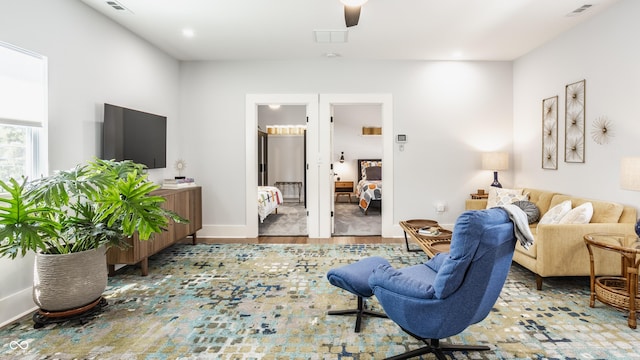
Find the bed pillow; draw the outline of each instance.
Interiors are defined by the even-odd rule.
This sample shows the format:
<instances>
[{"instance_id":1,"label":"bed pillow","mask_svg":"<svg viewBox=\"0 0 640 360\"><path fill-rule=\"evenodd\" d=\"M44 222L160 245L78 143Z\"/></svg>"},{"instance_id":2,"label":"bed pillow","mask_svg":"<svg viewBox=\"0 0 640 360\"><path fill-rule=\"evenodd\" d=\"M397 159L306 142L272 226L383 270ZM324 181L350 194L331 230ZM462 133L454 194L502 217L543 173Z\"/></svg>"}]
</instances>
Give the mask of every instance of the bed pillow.
<instances>
[{"instance_id":1,"label":"bed pillow","mask_svg":"<svg viewBox=\"0 0 640 360\"><path fill-rule=\"evenodd\" d=\"M540 212L536 204L530 201L516 201L512 203L512 204L517 206L523 210L527 216L528 222L530 224L534 223L539 220L540 216Z\"/></svg>"},{"instance_id":2,"label":"bed pillow","mask_svg":"<svg viewBox=\"0 0 640 360\"><path fill-rule=\"evenodd\" d=\"M571 200L566 200L548 210L542 217L537 225L544 224L558 224L563 217L571 210Z\"/></svg>"},{"instance_id":3,"label":"bed pillow","mask_svg":"<svg viewBox=\"0 0 640 360\"><path fill-rule=\"evenodd\" d=\"M576 207L571 210L564 216L560 219L559 224L585 224L589 223L593 215L593 206L591 202L586 202Z\"/></svg>"},{"instance_id":4,"label":"bed pillow","mask_svg":"<svg viewBox=\"0 0 640 360\"><path fill-rule=\"evenodd\" d=\"M367 167L365 170L365 175L367 180L381 180L381 167L377 166L373 166L371 167Z\"/></svg>"},{"instance_id":5,"label":"bed pillow","mask_svg":"<svg viewBox=\"0 0 640 360\"><path fill-rule=\"evenodd\" d=\"M515 201L528 200L528 194L522 195L523 189L506 189L494 187L490 187L488 197L486 209L494 207L511 204Z\"/></svg>"}]
</instances>

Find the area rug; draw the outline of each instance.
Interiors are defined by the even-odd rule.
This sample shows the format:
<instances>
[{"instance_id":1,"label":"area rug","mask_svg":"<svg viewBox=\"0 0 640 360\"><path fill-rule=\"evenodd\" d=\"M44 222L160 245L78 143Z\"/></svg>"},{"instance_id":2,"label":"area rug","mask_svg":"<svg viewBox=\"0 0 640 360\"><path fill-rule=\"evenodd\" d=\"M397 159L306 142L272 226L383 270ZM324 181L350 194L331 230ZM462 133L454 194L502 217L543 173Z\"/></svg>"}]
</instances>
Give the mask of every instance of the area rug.
<instances>
[{"instance_id":1,"label":"area rug","mask_svg":"<svg viewBox=\"0 0 640 360\"><path fill-rule=\"evenodd\" d=\"M330 359L351 360L380 359L418 347L419 343L408 336L388 319L369 318L364 321L361 333L354 333L354 318L349 316L327 316L327 310L354 308L356 300L354 296L327 283L326 272L331 268L350 263L366 256L384 256L397 268L420 263L427 259L421 252L407 253L403 244L367 245L262 245L249 244L199 245L177 244L149 259L149 276L143 277L135 267L126 267L110 280L106 296L108 304L97 316L84 322L72 321L34 329L30 315L0 329L0 359ZM593 308L589 307L589 287L587 278L561 278L545 280L543 291L535 291L535 281L531 273L514 264L502 293L491 314L484 320L448 340L455 342L490 345L491 350L486 352L452 353L454 359L622 359L637 358L640 351L640 331L627 328L626 314L599 303ZM374 309L381 310L374 298L368 302ZM433 355L426 355L422 359L434 359Z\"/></svg>"}]
</instances>

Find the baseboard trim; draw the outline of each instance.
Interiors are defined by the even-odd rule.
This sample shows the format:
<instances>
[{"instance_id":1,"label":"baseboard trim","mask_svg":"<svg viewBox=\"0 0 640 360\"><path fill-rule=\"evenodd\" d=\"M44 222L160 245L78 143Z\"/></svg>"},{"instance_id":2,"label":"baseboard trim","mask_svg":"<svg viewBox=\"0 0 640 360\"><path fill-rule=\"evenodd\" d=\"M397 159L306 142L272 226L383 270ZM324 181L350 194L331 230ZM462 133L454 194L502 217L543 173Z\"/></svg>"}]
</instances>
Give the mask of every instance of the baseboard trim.
<instances>
[{"instance_id":1,"label":"baseboard trim","mask_svg":"<svg viewBox=\"0 0 640 360\"><path fill-rule=\"evenodd\" d=\"M197 232L197 237L208 238L247 238L248 229L246 225L203 225L202 229Z\"/></svg>"},{"instance_id":2,"label":"baseboard trim","mask_svg":"<svg viewBox=\"0 0 640 360\"><path fill-rule=\"evenodd\" d=\"M0 299L0 328L5 326L18 319L34 311L38 308L33 302L32 297L32 287L30 287L12 294L4 298Z\"/></svg>"}]
</instances>

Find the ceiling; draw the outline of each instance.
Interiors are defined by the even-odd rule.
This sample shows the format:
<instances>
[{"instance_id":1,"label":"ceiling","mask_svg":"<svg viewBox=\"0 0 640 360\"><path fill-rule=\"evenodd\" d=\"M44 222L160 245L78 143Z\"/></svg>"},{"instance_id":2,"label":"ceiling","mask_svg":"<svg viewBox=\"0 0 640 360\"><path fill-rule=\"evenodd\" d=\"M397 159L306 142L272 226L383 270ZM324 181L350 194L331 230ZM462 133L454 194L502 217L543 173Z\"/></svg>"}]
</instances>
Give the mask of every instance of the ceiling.
<instances>
[{"instance_id":1,"label":"ceiling","mask_svg":"<svg viewBox=\"0 0 640 360\"><path fill-rule=\"evenodd\" d=\"M86 4L178 59L183 60L223 60L308 59L330 57L350 59L463 60L509 61L518 58L569 29L601 12L620 0L369 0L362 8L359 25L346 29L342 3L338 0L81 0ZM329 38L346 38L346 42L316 42L315 30L319 30ZM593 5L586 10L574 15L568 15L584 5ZM187 28L193 31L193 37L184 37L182 31Z\"/></svg>"}]
</instances>

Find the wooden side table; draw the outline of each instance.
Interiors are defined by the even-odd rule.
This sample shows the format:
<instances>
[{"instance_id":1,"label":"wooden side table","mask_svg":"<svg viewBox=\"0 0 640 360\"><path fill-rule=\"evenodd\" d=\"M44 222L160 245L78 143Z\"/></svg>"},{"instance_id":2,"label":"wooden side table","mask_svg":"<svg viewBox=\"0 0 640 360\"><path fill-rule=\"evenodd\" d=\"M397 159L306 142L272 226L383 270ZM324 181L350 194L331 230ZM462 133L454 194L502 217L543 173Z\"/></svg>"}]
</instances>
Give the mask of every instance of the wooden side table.
<instances>
[{"instance_id":1,"label":"wooden side table","mask_svg":"<svg viewBox=\"0 0 640 360\"><path fill-rule=\"evenodd\" d=\"M595 298L604 303L625 311L629 311L628 320L628 327L635 329L637 325L636 313L640 305L640 295L638 291L638 270L640 263L638 256L640 252L640 242L637 235L605 233L594 233L583 236L590 256L590 287L591 291L590 302L590 307L595 307ZM596 248L619 253L621 257L621 276L607 276L595 277L594 255L592 248Z\"/></svg>"},{"instance_id":2,"label":"wooden side table","mask_svg":"<svg viewBox=\"0 0 640 360\"><path fill-rule=\"evenodd\" d=\"M349 200L349 203L351 203L351 196L353 192L354 186L354 182L352 181L336 181L335 184L335 202L337 202L340 195L341 196L348 196Z\"/></svg>"},{"instance_id":3,"label":"wooden side table","mask_svg":"<svg viewBox=\"0 0 640 360\"><path fill-rule=\"evenodd\" d=\"M408 238L410 237L413 241L417 242L420 247L427 255L430 258L434 257L437 253L449 251L450 244L452 236L452 232L441 228L437 222L433 220L423 219L415 219L413 220L401 221L400 225L404 232L407 251L420 251L409 248ZM440 227L440 235L423 235L418 232L419 229L424 227Z\"/></svg>"}]
</instances>

